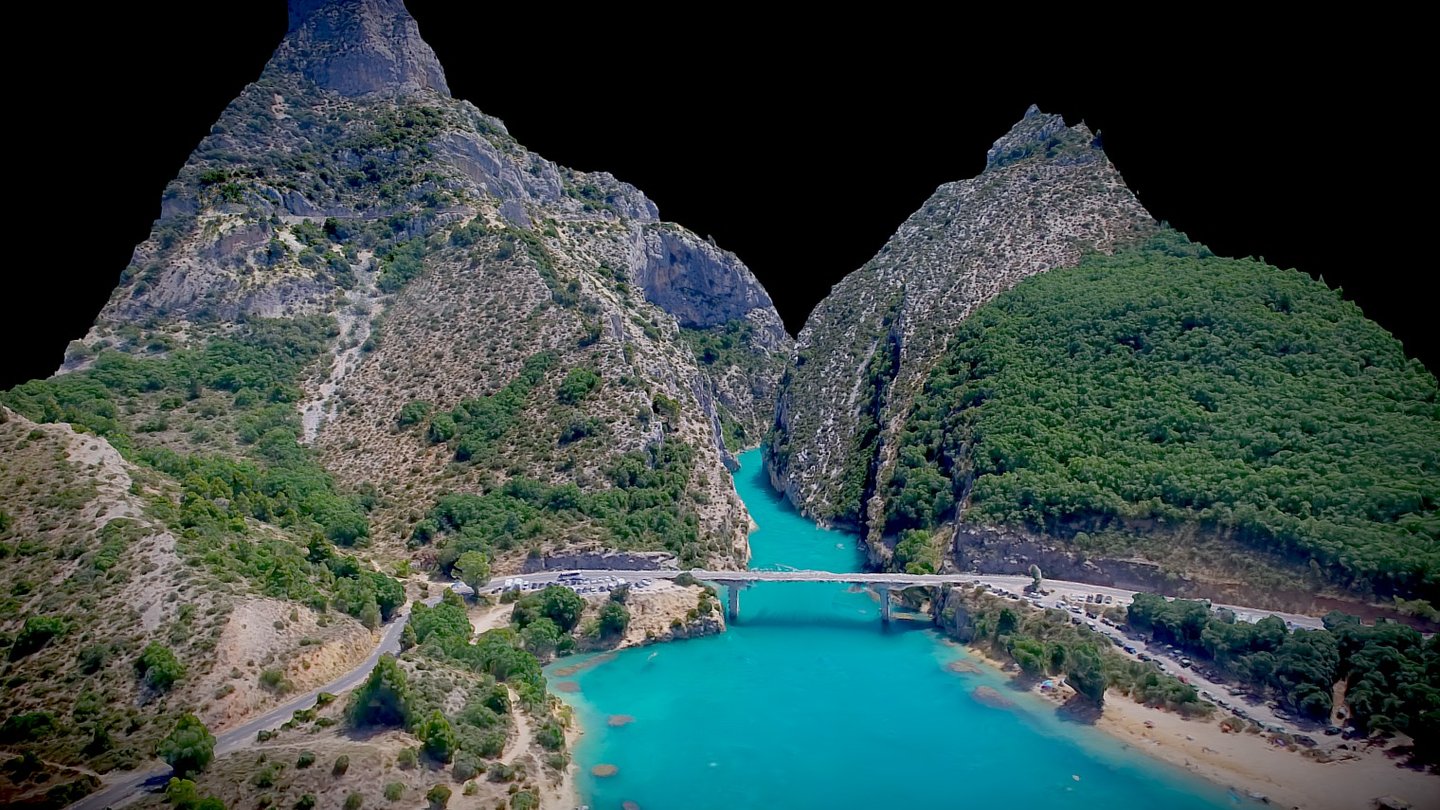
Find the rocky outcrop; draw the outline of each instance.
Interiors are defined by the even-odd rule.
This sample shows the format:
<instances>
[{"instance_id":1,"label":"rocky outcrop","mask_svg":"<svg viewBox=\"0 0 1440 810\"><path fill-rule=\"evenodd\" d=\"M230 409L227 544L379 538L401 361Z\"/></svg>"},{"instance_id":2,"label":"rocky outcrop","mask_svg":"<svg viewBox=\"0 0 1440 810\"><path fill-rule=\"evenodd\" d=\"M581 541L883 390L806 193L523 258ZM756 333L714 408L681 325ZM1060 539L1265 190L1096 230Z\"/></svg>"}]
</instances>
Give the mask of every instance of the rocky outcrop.
<instances>
[{"instance_id":1,"label":"rocky outcrop","mask_svg":"<svg viewBox=\"0 0 1440 810\"><path fill-rule=\"evenodd\" d=\"M690 233L669 228L658 227L645 230L643 259L633 270L637 282L644 290L647 299L674 315L681 326L701 329L724 325L731 321L745 318L754 311L774 313L773 303L762 286L734 254L700 240ZM779 348L785 341L783 327L778 321L763 324L768 346Z\"/></svg>"},{"instance_id":2,"label":"rocky outcrop","mask_svg":"<svg viewBox=\"0 0 1440 810\"><path fill-rule=\"evenodd\" d=\"M415 21L404 8L403 0L291 0L289 7L289 31L273 62L299 73L319 87L346 96L413 93L429 90L448 96L450 92L439 60L421 37Z\"/></svg>"},{"instance_id":3,"label":"rocky outcrop","mask_svg":"<svg viewBox=\"0 0 1440 810\"><path fill-rule=\"evenodd\" d=\"M553 570L599 569L647 571L678 569L678 562L675 555L664 552L621 552L598 551L549 554L541 557L527 559L524 568L525 573Z\"/></svg>"},{"instance_id":4,"label":"rocky outcrop","mask_svg":"<svg viewBox=\"0 0 1440 810\"><path fill-rule=\"evenodd\" d=\"M981 304L1030 275L1073 264L1085 250L1106 250L1155 226L1103 153L1096 138L1083 124L1073 127L1032 107L1021 121L989 150L986 169L976 178L942 185L920 210L913 214L870 262L841 281L811 315L798 339L795 356L782 381L768 461L773 481L807 516L866 529L871 545L878 545L884 504L876 495L894 468L891 438L903 431L906 413L916 391L943 351L955 325Z\"/></svg>"},{"instance_id":5,"label":"rocky outcrop","mask_svg":"<svg viewBox=\"0 0 1440 810\"><path fill-rule=\"evenodd\" d=\"M960 590L947 586L943 586L934 590L930 605L932 618L937 628L949 636L963 643L968 643L974 639L975 633L973 618Z\"/></svg>"}]
</instances>

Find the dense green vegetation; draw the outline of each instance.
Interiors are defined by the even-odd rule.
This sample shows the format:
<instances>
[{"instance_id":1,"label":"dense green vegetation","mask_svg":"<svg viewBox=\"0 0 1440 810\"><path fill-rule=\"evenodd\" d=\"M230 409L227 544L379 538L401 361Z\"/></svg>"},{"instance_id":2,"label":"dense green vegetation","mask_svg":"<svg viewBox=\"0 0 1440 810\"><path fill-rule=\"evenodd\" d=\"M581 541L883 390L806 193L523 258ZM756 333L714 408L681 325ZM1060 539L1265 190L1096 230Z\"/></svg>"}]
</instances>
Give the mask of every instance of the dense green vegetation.
<instances>
[{"instance_id":1,"label":"dense green vegetation","mask_svg":"<svg viewBox=\"0 0 1440 810\"><path fill-rule=\"evenodd\" d=\"M65 421L101 435L132 457L180 480L186 485L185 516L190 523L223 518L248 517L299 529L318 528L334 541L348 546L368 537L368 523L359 500L339 495L330 476L298 442L301 427L293 404L302 396L296 383L305 369L325 350L335 331L329 318L306 318L250 321L230 335L211 340L204 348L177 350L164 357L140 358L116 351L101 352L90 369L51 379L31 381L0 395L0 400L32 420L44 422ZM204 396L209 391L231 395L227 408L235 413L229 429L254 462L181 455L173 451L147 446L142 436L164 422L128 423L122 414L152 405L163 414ZM231 503L222 516L215 503L219 498Z\"/></svg>"},{"instance_id":2,"label":"dense green vegetation","mask_svg":"<svg viewBox=\"0 0 1440 810\"><path fill-rule=\"evenodd\" d=\"M330 605L375 626L404 601L400 583L360 565L354 558L337 554L317 537L342 546L362 545L369 537L368 498L342 494L309 449L300 445L301 425L294 404L302 396L296 384L308 366L327 349L335 330L328 318L310 317L291 319L255 319L197 349L176 349L161 357L137 357L117 351L102 351L90 369L47 380L32 381L0 395L0 401L36 421L66 421L104 436L130 458L177 480L182 493L178 509L161 508L162 516L180 531L180 548L201 559L225 582L242 576L268 595L300 601L322 610ZM147 425L129 414L157 410L164 413L218 392L229 397L226 408L234 413L227 427L248 458L237 459L217 454L185 454L149 443ZM310 540L308 549L278 537L246 531L247 518L273 524ZM94 563L103 571L104 553Z\"/></svg>"},{"instance_id":3,"label":"dense green vegetation","mask_svg":"<svg viewBox=\"0 0 1440 810\"><path fill-rule=\"evenodd\" d=\"M435 415L430 422L427 434L432 443L452 443L457 461L467 461L473 458L488 458L493 456L496 443L513 428L532 391L537 387L558 360L558 355L553 352L542 352L528 358L517 376L495 394L464 400L452 410Z\"/></svg>"},{"instance_id":4,"label":"dense green vegetation","mask_svg":"<svg viewBox=\"0 0 1440 810\"><path fill-rule=\"evenodd\" d=\"M437 544L437 564L448 573L465 552L476 551L492 556L494 551L537 545L541 539L589 524L609 547L623 549L669 549L690 566L704 561L704 550L687 488L694 450L679 441L666 441L643 451L630 452L614 460L607 471L612 488L587 493L571 482L552 486L519 477L482 495L454 494L441 497L427 518L415 526L413 542Z\"/></svg>"},{"instance_id":5,"label":"dense green vegetation","mask_svg":"<svg viewBox=\"0 0 1440 810\"><path fill-rule=\"evenodd\" d=\"M380 260L381 269L377 284L382 292L391 293L397 291L412 279L419 276L424 268L423 261L429 250L426 238L417 237L392 246Z\"/></svg>"},{"instance_id":6,"label":"dense green vegetation","mask_svg":"<svg viewBox=\"0 0 1440 810\"><path fill-rule=\"evenodd\" d=\"M1189 714L1210 711L1194 688L1148 665L1121 655L1099 634L1072 623L1067 615L1057 610L1036 610L1013 605L978 588L971 590L951 590L945 598L938 620L941 626L965 642L984 644L1014 660L1027 676L1062 675L1077 692L1096 704L1102 703L1106 689L1115 689L1148 706L1162 706Z\"/></svg>"},{"instance_id":7,"label":"dense green vegetation","mask_svg":"<svg viewBox=\"0 0 1440 810\"><path fill-rule=\"evenodd\" d=\"M1333 581L1363 592L1440 597L1440 398L1435 378L1403 354L1400 344L1333 291L1297 272L1278 270L1252 260L1219 259L1171 230L1138 247L1031 278L977 310L961 325L946 354L926 383L898 446L898 464L887 486L887 530L930 529L954 514L957 501L973 484L965 520L1023 525L1071 539L1081 532L1149 530L1151 520L1192 524L1313 566Z\"/></svg>"},{"instance_id":8,"label":"dense green vegetation","mask_svg":"<svg viewBox=\"0 0 1440 810\"><path fill-rule=\"evenodd\" d=\"M70 422L100 434L122 449L132 446L132 429L123 422L120 405L144 396L180 396L182 401L196 399L207 390L231 394L231 408L249 413L270 404L294 404L302 395L296 384L305 368L327 348L336 331L332 319L317 316L288 319L253 319L230 334L212 339L203 348L171 350L164 357L140 357L114 350L101 351L87 370L49 379L29 381L0 395L0 401L36 422ZM241 438L260 439L259 432Z\"/></svg>"},{"instance_id":9,"label":"dense green vegetation","mask_svg":"<svg viewBox=\"0 0 1440 810\"><path fill-rule=\"evenodd\" d=\"M537 592L525 595L516 603L512 613L512 622L522 631L531 623L542 618L550 619L563 633L573 630L578 624L585 605L584 600L570 588L553 584Z\"/></svg>"},{"instance_id":10,"label":"dense green vegetation","mask_svg":"<svg viewBox=\"0 0 1440 810\"><path fill-rule=\"evenodd\" d=\"M1257 691L1272 695L1294 713L1327 724L1333 711L1333 686L1344 680L1351 723L1365 732L1403 731L1415 740L1417 753L1429 759L1440 755L1440 635L1426 640L1415 630L1386 620L1368 627L1352 616L1334 612L1324 618L1324 630L1291 629L1273 615L1253 624L1237 621L1229 611L1211 611L1206 602L1169 599L1153 594L1137 594L1127 611L1130 626L1157 639L1214 661L1220 668Z\"/></svg>"}]
</instances>

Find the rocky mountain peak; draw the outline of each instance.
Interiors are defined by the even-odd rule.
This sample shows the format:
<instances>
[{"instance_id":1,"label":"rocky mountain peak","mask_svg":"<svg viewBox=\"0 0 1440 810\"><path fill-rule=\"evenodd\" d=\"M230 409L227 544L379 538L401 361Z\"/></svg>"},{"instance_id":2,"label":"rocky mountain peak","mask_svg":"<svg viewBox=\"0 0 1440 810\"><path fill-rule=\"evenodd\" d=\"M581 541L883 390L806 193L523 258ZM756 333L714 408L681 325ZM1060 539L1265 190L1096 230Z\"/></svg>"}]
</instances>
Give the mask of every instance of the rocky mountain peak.
<instances>
[{"instance_id":1,"label":"rocky mountain peak","mask_svg":"<svg viewBox=\"0 0 1440 810\"><path fill-rule=\"evenodd\" d=\"M844 278L810 316L797 341L797 355L783 378L769 458L773 480L804 513L871 533L872 550L880 548L878 512L885 504L881 494L895 468L897 439L904 432L914 399L960 322L977 307L1030 276L1075 264L1086 251L1107 252L1152 230L1155 223L1126 186L1089 129L1030 106L1024 117L988 150L986 170L974 178L943 184L898 230L870 262Z\"/></svg>"},{"instance_id":2,"label":"rocky mountain peak","mask_svg":"<svg viewBox=\"0 0 1440 810\"><path fill-rule=\"evenodd\" d=\"M1068 128L1062 116L1042 112L1037 105L1031 104L1021 119L987 151L987 170L999 168L1029 157L1042 154L1053 159L1059 151L1069 154L1084 153L1080 150L1099 149L1094 136L1083 122L1073 127Z\"/></svg>"},{"instance_id":3,"label":"rocky mountain peak","mask_svg":"<svg viewBox=\"0 0 1440 810\"><path fill-rule=\"evenodd\" d=\"M422 39L416 23L400 0L291 0L289 7L289 30L271 65L296 71L320 87L348 96L376 94L403 95L429 90L448 96L450 92L442 68L431 48Z\"/></svg>"}]
</instances>

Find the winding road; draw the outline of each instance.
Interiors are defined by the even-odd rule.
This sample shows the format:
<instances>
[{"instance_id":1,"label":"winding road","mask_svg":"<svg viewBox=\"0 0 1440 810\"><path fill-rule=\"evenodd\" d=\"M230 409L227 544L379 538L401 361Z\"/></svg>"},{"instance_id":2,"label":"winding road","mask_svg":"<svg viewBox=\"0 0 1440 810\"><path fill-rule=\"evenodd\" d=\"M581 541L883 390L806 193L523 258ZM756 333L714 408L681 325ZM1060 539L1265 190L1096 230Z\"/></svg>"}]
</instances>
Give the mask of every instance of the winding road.
<instances>
[{"instance_id":1,"label":"winding road","mask_svg":"<svg viewBox=\"0 0 1440 810\"><path fill-rule=\"evenodd\" d=\"M260 730L275 727L290 719L295 711L312 707L321 691L339 695L353 688L365 680L383 654L399 652L401 635L410 613L408 603L387 624L376 647L363 662L330 682L293 698L260 716L216 735L215 757L219 757L253 745ZM101 810L123 806L133 801L145 793L163 786L173 773L169 766L153 761L150 767L127 772L107 782L101 789L70 806L72 810ZM432 607L440 601L439 595L422 601Z\"/></svg>"}]
</instances>

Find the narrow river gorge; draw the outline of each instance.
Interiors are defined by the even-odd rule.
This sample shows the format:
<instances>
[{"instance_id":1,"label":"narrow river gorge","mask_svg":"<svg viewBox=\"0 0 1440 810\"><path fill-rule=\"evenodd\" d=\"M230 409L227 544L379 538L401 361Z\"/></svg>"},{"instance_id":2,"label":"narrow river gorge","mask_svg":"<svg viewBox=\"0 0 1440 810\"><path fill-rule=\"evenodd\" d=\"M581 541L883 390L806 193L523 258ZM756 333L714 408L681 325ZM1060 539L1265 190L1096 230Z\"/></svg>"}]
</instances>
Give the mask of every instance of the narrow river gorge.
<instances>
[{"instance_id":1,"label":"narrow river gorge","mask_svg":"<svg viewBox=\"0 0 1440 810\"><path fill-rule=\"evenodd\" d=\"M874 597L836 584L758 584L742 593L740 620L720 636L626 650L592 667L573 671L576 659L565 659L550 669L551 682L574 681L561 695L575 707L586 732L576 750L582 799L598 810L635 804L644 810L771 807L882 808L910 806L952 807L1217 808L1235 802L1224 791L1135 751L1093 729L1057 718L1053 704L1006 688L1004 676L982 666L974 672L956 672L947 667L966 653L943 640L926 622L898 622L883 628ZM821 529L796 513L767 483L758 450L743 454L735 485L759 527L751 536L752 568L792 567L838 571L861 569L854 535ZM995 688L1010 701L1004 708L987 705L973 695L980 685ZM615 775L597 778L591 768L613 764Z\"/></svg>"}]
</instances>

